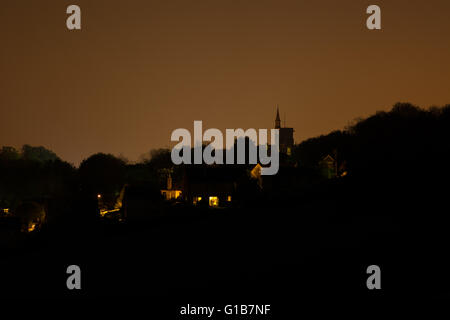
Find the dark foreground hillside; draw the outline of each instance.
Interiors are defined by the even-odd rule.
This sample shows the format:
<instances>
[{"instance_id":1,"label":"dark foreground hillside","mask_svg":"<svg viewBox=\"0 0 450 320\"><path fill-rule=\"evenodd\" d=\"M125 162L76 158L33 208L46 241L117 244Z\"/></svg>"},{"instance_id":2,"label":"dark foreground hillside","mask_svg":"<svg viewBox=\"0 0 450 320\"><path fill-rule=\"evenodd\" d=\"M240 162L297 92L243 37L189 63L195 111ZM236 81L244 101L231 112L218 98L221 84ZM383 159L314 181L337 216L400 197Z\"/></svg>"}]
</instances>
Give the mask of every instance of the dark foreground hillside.
<instances>
[{"instance_id":1,"label":"dark foreground hillside","mask_svg":"<svg viewBox=\"0 0 450 320\"><path fill-rule=\"evenodd\" d=\"M141 223L101 223L78 229L68 228L57 232L42 234L24 247L4 252L0 265L1 297L39 297L68 298L77 297L110 298L114 296L171 301L175 303L188 303L193 301L230 302L253 300L257 303L301 299L386 298L448 297L446 274L447 237L446 226L433 223L415 223L393 218L397 207L385 207L383 212L375 211L361 212L355 207L330 195L328 201L339 201L333 205L312 197L303 204L255 210L221 209L209 210L175 209L165 216ZM72 264L80 265L82 272L82 290L77 293L66 290L66 267ZM366 268L374 263L382 269L382 291L369 291L366 286Z\"/></svg>"}]
</instances>

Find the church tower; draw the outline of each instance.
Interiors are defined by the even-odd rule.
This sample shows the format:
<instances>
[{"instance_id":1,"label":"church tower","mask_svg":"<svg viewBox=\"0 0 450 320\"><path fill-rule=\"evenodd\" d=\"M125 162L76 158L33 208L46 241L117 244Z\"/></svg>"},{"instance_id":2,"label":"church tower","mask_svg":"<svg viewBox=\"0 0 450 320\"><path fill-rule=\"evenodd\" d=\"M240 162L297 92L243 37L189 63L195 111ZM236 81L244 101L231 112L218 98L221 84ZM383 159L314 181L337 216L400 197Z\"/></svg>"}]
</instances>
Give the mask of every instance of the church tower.
<instances>
[{"instance_id":1,"label":"church tower","mask_svg":"<svg viewBox=\"0 0 450 320\"><path fill-rule=\"evenodd\" d=\"M290 156L291 156L293 147L294 145L294 129L292 128L285 127L281 128L281 120L280 118L278 104L277 105L277 110L275 122L275 129L279 129L279 135L280 153Z\"/></svg>"},{"instance_id":2,"label":"church tower","mask_svg":"<svg viewBox=\"0 0 450 320\"><path fill-rule=\"evenodd\" d=\"M277 110L275 122L275 129L280 129L281 127L281 122L279 112L278 103L277 106Z\"/></svg>"}]
</instances>

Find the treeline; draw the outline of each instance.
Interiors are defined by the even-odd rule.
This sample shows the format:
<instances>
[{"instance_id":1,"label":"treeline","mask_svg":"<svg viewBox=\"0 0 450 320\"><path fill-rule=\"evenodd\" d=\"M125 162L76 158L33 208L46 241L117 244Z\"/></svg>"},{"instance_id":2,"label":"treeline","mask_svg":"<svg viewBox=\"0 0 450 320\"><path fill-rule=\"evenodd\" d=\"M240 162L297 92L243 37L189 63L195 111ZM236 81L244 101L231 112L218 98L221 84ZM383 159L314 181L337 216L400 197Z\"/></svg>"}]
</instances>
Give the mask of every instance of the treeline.
<instances>
[{"instance_id":1,"label":"treeline","mask_svg":"<svg viewBox=\"0 0 450 320\"><path fill-rule=\"evenodd\" d=\"M408 103L398 103L388 112L379 112L365 119L360 119L344 130L331 132L330 134L306 140L295 146L289 163L296 168L297 173L289 174L291 180L307 176L309 181L314 180L321 160L327 155L331 155L337 162L337 167L348 172L347 178L367 187L367 181L371 181L372 190L376 186L392 193L401 187L403 196L406 190L413 196L423 196L432 192L439 196L441 191L436 185L448 181L449 171L444 164L450 154L450 105L425 110ZM165 185L167 170L171 172L174 181L182 179L182 168L172 165L169 149L152 150L137 163L131 164L119 157L101 153L95 154L84 160L78 169L58 157L55 153L42 147L34 147L25 144L20 151L10 147L3 147L0 151L0 207L10 207L19 199L30 197L44 197L68 199L78 196L118 193L124 184L146 184L152 186L156 195ZM291 181L288 188L296 189L295 181ZM283 179L282 169L278 179ZM284 181L278 181L281 187ZM428 184L424 191L423 184Z\"/></svg>"},{"instance_id":2,"label":"treeline","mask_svg":"<svg viewBox=\"0 0 450 320\"><path fill-rule=\"evenodd\" d=\"M450 104L443 107L433 107L427 110L420 108L409 103L397 103L389 112L381 111L365 119L360 119L342 131L334 131L329 134L307 140L297 145L294 149L294 159L299 166L311 168L315 167L323 157L329 154L335 158L339 164L344 164L350 174L363 177L386 175L416 176L442 167L442 173L447 172L441 164L450 153Z\"/></svg>"},{"instance_id":3,"label":"treeline","mask_svg":"<svg viewBox=\"0 0 450 320\"><path fill-rule=\"evenodd\" d=\"M138 185L143 184L150 193L146 195L157 201L161 200L160 188L162 188L166 177L160 169L167 167L170 160L170 151L163 149L151 151L151 159L143 158L141 162L134 164L127 163L125 159L110 154L98 153L93 155L82 161L78 169L69 163L62 160L53 152L43 147L34 147L26 145L19 150L12 147L0 147L0 211L7 207L12 213L20 204L33 202L42 204L47 208L48 216L48 223L53 225L65 223L86 225L86 222L98 218L97 196L101 195L103 200L111 199L113 202L126 184Z\"/></svg>"},{"instance_id":4,"label":"treeline","mask_svg":"<svg viewBox=\"0 0 450 320\"><path fill-rule=\"evenodd\" d=\"M408 103L398 103L388 112L381 111L365 119L360 119L342 131L335 131L329 134L304 141L295 147L294 158L299 168L307 171L316 170L321 159L328 154L336 158L338 167L344 167L348 173L344 178L331 180L320 187L314 197L308 197L310 201L329 206L329 212L347 213L357 215L387 215L396 219L402 223L413 223L424 226L429 223L445 226L449 221L446 213L441 209L447 206L448 190L446 186L450 179L450 172L445 164L450 154L450 105L423 109Z\"/></svg>"},{"instance_id":5,"label":"treeline","mask_svg":"<svg viewBox=\"0 0 450 320\"><path fill-rule=\"evenodd\" d=\"M45 198L68 198L77 194L81 194L118 193L125 183L137 183L141 182L152 183L157 189L163 179L159 169L167 167L170 160L170 151L163 149L152 151L152 159L143 159L139 164L129 164L124 160L111 154L97 153L82 161L78 169L69 163L62 160L53 152L43 147L34 147L25 144L20 150L5 146L0 149L0 208L13 207L16 202L24 199Z\"/></svg>"},{"instance_id":6,"label":"treeline","mask_svg":"<svg viewBox=\"0 0 450 320\"><path fill-rule=\"evenodd\" d=\"M13 207L16 203L22 199L42 197L64 197L75 192L77 183L76 170L73 166L57 157L55 153L43 147L33 147L25 144L20 151L12 147L2 147L0 151L0 207Z\"/></svg>"}]
</instances>

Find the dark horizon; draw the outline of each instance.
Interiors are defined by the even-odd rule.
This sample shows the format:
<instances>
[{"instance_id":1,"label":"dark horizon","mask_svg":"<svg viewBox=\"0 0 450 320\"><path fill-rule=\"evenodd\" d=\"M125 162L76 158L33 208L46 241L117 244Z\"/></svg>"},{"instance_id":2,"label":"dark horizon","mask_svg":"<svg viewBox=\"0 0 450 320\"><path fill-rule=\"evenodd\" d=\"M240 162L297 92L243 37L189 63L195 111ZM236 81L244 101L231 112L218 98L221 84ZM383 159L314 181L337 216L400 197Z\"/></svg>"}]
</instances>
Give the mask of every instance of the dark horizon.
<instances>
[{"instance_id":1,"label":"dark horizon","mask_svg":"<svg viewBox=\"0 0 450 320\"><path fill-rule=\"evenodd\" d=\"M157 157L162 153L169 152L172 150L169 146L158 148L153 148L142 153L137 160L130 160L121 152L114 154L100 151L94 152L83 159L81 159L79 163L75 164L61 157L52 150L43 145L31 145L26 143L23 145L18 147L6 145L2 146L0 144L0 149L4 147L8 148L11 147L20 154L24 152L23 147L34 149L43 147L49 152L61 160L68 163L76 168L79 168L80 164L95 155L101 154L114 156L115 158L119 159L125 163L130 165L149 162L152 158L153 151ZM296 148L310 141L332 135L333 133L340 132L344 133L351 131L354 126L360 122L375 116L381 112L389 112L397 106L402 105L411 106L425 112L433 112L433 109L438 110L443 110L448 107L450 103L440 106L430 106L427 108L423 108L407 102L398 102L395 104L386 110L388 111L379 110L370 115L366 118L358 117L349 121L347 126L344 128L334 130L312 137L307 138L302 141L295 141L294 146ZM230 150L225 147L225 135L224 138L224 147L215 150L221 150L223 153L224 165L225 163L225 155ZM192 158L192 164L193 164L194 144L193 135L191 140L192 144L191 150ZM241 137L236 140L235 137L235 149L237 140L243 139L244 142L249 137ZM210 142L203 141L202 149L207 146ZM174 145L178 142L175 141L170 144ZM203 128L203 132L209 128ZM246 151L248 147L247 142L246 142ZM258 145L252 144L257 148ZM190 127L184 128L190 130ZM249 128L241 128L245 130Z\"/></svg>"},{"instance_id":2,"label":"dark horizon","mask_svg":"<svg viewBox=\"0 0 450 320\"><path fill-rule=\"evenodd\" d=\"M291 1L263 1L254 6L250 3L223 1L196 1L190 4L180 1L161 2L139 1L113 3L105 1L76 1L82 11L82 31L68 31L65 25L67 1L59 3L48 0L39 2L27 1L4 3L0 12L0 35L3 39L2 78L0 145L20 146L24 144L42 145L52 150L62 158L76 165L96 152L120 154L133 161L150 149L170 146L170 134L174 129L188 127L196 120L202 120L208 128L272 128L276 103L280 106L282 122L286 118L288 126L295 128L295 142L343 128L355 118L368 116L378 110L388 111L396 101L407 101L420 106L444 105L449 102L448 87L450 44L445 40L450 34L450 24L447 18L450 7L449 1L376 1L382 10L382 30L370 31L365 26L367 1L323 1L319 3Z\"/></svg>"}]
</instances>

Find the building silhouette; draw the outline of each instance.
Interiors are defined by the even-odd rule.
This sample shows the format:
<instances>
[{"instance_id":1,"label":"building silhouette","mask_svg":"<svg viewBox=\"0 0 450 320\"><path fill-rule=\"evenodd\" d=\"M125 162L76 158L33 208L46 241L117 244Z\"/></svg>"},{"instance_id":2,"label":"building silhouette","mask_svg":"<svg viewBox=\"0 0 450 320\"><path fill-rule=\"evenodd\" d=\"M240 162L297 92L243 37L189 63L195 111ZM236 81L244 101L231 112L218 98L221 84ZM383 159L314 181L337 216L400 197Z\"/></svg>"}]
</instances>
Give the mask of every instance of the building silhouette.
<instances>
[{"instance_id":1,"label":"building silhouette","mask_svg":"<svg viewBox=\"0 0 450 320\"><path fill-rule=\"evenodd\" d=\"M292 128L286 127L282 127L281 124L281 120L280 118L278 105L277 104L277 109L275 123L275 129L279 129L279 150L281 154L284 154L289 156L292 154L292 150L294 145L294 136L293 138L294 129Z\"/></svg>"},{"instance_id":2,"label":"building silhouette","mask_svg":"<svg viewBox=\"0 0 450 320\"><path fill-rule=\"evenodd\" d=\"M163 198L167 201L175 200L184 202L195 206L222 207L234 206L236 199L236 190L240 184L250 178L251 179L257 180L257 186L261 189L274 185L274 177L261 177L261 170L262 166L260 163L252 164L246 162L245 164L225 165L205 165L207 164L196 165L192 164L183 166L183 171L182 178L172 179L172 169L164 169L162 173L166 178L166 182L164 186L160 191ZM278 105L277 106L275 125L275 129L279 129L279 142L280 164L285 172L285 177L293 177L291 170L293 166L289 161L294 145L293 128L283 127L281 122ZM248 152L250 140L246 137L246 153ZM249 159L248 153L245 158ZM236 143L233 148L237 147ZM234 154L237 154L236 149Z\"/></svg>"}]
</instances>

